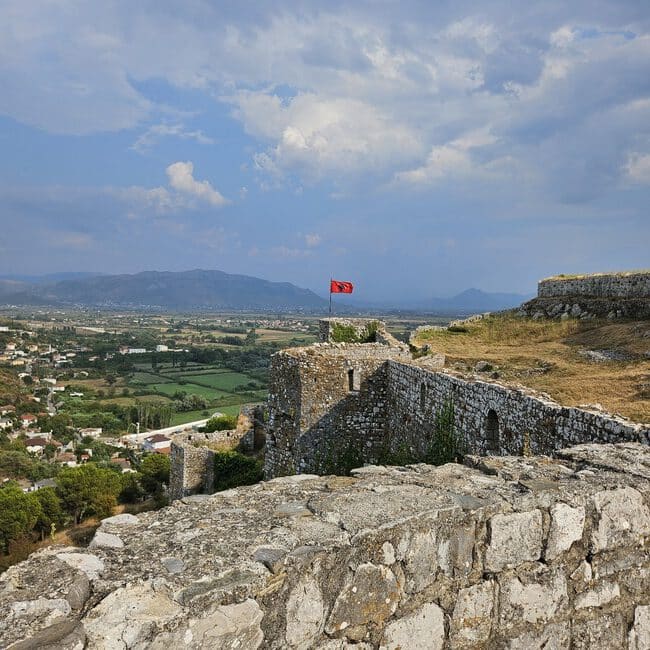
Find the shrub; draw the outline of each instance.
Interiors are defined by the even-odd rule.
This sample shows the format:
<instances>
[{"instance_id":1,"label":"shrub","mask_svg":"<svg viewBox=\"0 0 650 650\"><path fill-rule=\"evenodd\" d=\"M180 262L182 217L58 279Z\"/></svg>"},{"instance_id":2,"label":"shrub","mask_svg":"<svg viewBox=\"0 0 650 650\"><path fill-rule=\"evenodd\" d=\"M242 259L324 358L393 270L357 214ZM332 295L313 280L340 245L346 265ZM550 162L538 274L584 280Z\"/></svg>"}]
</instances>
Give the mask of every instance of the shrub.
<instances>
[{"instance_id":1,"label":"shrub","mask_svg":"<svg viewBox=\"0 0 650 650\"><path fill-rule=\"evenodd\" d=\"M215 491L221 491L240 486L253 484L258 482L263 479L263 461L242 454L236 451L215 452L215 476L214 487Z\"/></svg>"},{"instance_id":2,"label":"shrub","mask_svg":"<svg viewBox=\"0 0 650 650\"><path fill-rule=\"evenodd\" d=\"M205 431L210 432L226 430L235 429L237 425L237 416L222 415L209 419L205 426Z\"/></svg>"}]
</instances>

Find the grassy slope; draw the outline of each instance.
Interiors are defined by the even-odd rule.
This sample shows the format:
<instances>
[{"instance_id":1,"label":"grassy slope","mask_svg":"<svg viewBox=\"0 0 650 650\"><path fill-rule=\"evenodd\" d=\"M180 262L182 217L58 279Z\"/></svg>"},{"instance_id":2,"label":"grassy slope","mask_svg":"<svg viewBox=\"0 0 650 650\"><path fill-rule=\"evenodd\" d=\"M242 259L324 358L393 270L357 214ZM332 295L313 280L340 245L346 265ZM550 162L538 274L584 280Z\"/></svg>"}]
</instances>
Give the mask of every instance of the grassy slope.
<instances>
[{"instance_id":1,"label":"grassy slope","mask_svg":"<svg viewBox=\"0 0 650 650\"><path fill-rule=\"evenodd\" d=\"M516 382L547 393L559 402L571 406L587 403L601 403L608 411L620 413L640 422L650 422L650 357L645 356L650 350L650 322L568 321L534 321L515 317L509 314L490 317L467 325L467 332L427 331L417 340L419 344L428 343L433 351L446 353L448 367L461 366L472 369L478 360L486 360L498 367L501 380ZM579 350L614 350L628 355L632 359L622 362L593 362L581 355Z\"/></svg>"}]
</instances>

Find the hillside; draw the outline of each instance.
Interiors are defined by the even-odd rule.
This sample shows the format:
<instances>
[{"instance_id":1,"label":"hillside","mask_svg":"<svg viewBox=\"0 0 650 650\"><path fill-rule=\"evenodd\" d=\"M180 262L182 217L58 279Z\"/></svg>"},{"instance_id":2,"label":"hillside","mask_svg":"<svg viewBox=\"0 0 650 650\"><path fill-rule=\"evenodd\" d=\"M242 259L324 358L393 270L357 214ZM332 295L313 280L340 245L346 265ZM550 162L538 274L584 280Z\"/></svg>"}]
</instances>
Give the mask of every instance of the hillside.
<instances>
[{"instance_id":1,"label":"hillside","mask_svg":"<svg viewBox=\"0 0 650 650\"><path fill-rule=\"evenodd\" d=\"M273 282L249 276L229 274L221 271L194 270L185 272L162 272L152 271L133 274L81 277L47 284L10 281L0 281L0 301L16 304L38 304L131 307L150 307L166 309L236 310L259 309L277 310L294 309L320 309L326 306L326 301L311 291L288 283Z\"/></svg>"},{"instance_id":2,"label":"hillside","mask_svg":"<svg viewBox=\"0 0 650 650\"><path fill-rule=\"evenodd\" d=\"M486 368L483 374L487 377L496 371L499 380L521 384L546 393L562 404L572 406L588 403L598 403L611 412L618 413L640 422L650 422L650 321L613 322L605 320L531 320L507 314L500 314L448 329L431 329L420 332L413 342L420 346L427 344L432 352L443 352L446 356L446 366L464 371L474 370L479 361L488 362L492 368Z\"/></svg>"}]
</instances>

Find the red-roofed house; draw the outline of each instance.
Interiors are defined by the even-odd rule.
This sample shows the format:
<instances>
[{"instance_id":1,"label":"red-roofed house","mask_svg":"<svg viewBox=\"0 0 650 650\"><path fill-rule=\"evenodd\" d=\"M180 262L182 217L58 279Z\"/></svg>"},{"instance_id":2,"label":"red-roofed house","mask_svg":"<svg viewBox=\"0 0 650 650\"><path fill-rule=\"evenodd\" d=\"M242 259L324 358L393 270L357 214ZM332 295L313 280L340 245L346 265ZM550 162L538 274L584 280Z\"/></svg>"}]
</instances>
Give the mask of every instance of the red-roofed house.
<instances>
[{"instance_id":1,"label":"red-roofed house","mask_svg":"<svg viewBox=\"0 0 650 650\"><path fill-rule=\"evenodd\" d=\"M161 434L154 434L144 440L142 447L144 451L152 451L166 454L170 453L171 443L171 439Z\"/></svg>"},{"instance_id":2,"label":"red-roofed house","mask_svg":"<svg viewBox=\"0 0 650 650\"><path fill-rule=\"evenodd\" d=\"M22 415L21 414L20 419L22 426L26 428L27 427L36 423L38 418L34 415L29 413L26 413Z\"/></svg>"}]
</instances>

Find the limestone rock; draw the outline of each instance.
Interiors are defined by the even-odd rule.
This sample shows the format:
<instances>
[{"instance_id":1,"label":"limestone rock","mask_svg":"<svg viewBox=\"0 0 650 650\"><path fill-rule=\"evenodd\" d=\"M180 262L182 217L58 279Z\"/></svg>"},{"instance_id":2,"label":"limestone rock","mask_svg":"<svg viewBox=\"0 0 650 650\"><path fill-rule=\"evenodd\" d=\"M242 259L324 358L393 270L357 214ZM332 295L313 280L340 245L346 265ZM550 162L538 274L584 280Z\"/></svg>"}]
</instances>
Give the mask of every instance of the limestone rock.
<instances>
[{"instance_id":1,"label":"limestone rock","mask_svg":"<svg viewBox=\"0 0 650 650\"><path fill-rule=\"evenodd\" d=\"M494 581L486 581L460 591L453 612L451 624L451 637L454 647L471 647L476 644L487 641L490 635L492 624L492 615L494 607Z\"/></svg>"},{"instance_id":2,"label":"limestone rock","mask_svg":"<svg viewBox=\"0 0 650 650\"><path fill-rule=\"evenodd\" d=\"M84 624L90 646L109 650L121 650L126 647L144 647L144 643L151 642L162 630L165 625L180 615L182 608L162 591L156 591L150 583L131 584L113 591L92 610L86 618Z\"/></svg>"},{"instance_id":3,"label":"limestone rock","mask_svg":"<svg viewBox=\"0 0 650 650\"><path fill-rule=\"evenodd\" d=\"M650 606L645 605L641 606L637 606L635 610L634 622L629 634L629 650L650 650Z\"/></svg>"},{"instance_id":4,"label":"limestone rock","mask_svg":"<svg viewBox=\"0 0 650 650\"><path fill-rule=\"evenodd\" d=\"M420 650L424 648L428 650L443 650L445 638L444 611L434 603L428 603L413 613L407 615L396 621L392 622L386 626L379 650Z\"/></svg>"},{"instance_id":5,"label":"limestone rock","mask_svg":"<svg viewBox=\"0 0 650 650\"><path fill-rule=\"evenodd\" d=\"M514 567L526 561L532 561L540 559L542 548L542 513L538 510L527 512L494 515L490 522L491 538L485 557L485 567L487 571L499 571L506 567Z\"/></svg>"},{"instance_id":6,"label":"limestone rock","mask_svg":"<svg viewBox=\"0 0 650 650\"><path fill-rule=\"evenodd\" d=\"M325 607L319 586L313 578L305 577L293 589L289 595L287 605L286 641L289 647L296 650L307 650L312 647L322 632L325 621Z\"/></svg>"},{"instance_id":7,"label":"limestone rock","mask_svg":"<svg viewBox=\"0 0 650 650\"><path fill-rule=\"evenodd\" d=\"M650 511L644 503L642 496L638 491L630 487L601 491L594 495L592 499L599 517L598 526L592 534L591 544L594 551L600 551L622 546L638 544L643 536L650 535Z\"/></svg>"},{"instance_id":8,"label":"limestone rock","mask_svg":"<svg viewBox=\"0 0 650 650\"><path fill-rule=\"evenodd\" d=\"M548 624L539 631L533 631L527 632L513 639L508 646L508 650L569 650L571 647L571 632L569 623Z\"/></svg>"},{"instance_id":9,"label":"limestone rock","mask_svg":"<svg viewBox=\"0 0 650 650\"><path fill-rule=\"evenodd\" d=\"M119 536L98 530L95 534L89 545L89 548L96 548L100 547L105 548L123 548L124 544L122 540Z\"/></svg>"},{"instance_id":10,"label":"limestone rock","mask_svg":"<svg viewBox=\"0 0 650 650\"><path fill-rule=\"evenodd\" d=\"M564 552L570 549L573 543L582 539L585 517L585 511L584 507L572 507L564 503L556 503L550 508L551 520L551 524L548 541L545 554L546 559L550 560L554 559Z\"/></svg>"},{"instance_id":11,"label":"limestone rock","mask_svg":"<svg viewBox=\"0 0 650 650\"><path fill-rule=\"evenodd\" d=\"M380 625L395 612L399 601L400 591L396 577L389 568L368 563L359 566L352 577L346 584L336 600L325 630L329 635L337 635L342 634L353 640L361 640L365 634L365 626L369 624Z\"/></svg>"}]
</instances>

